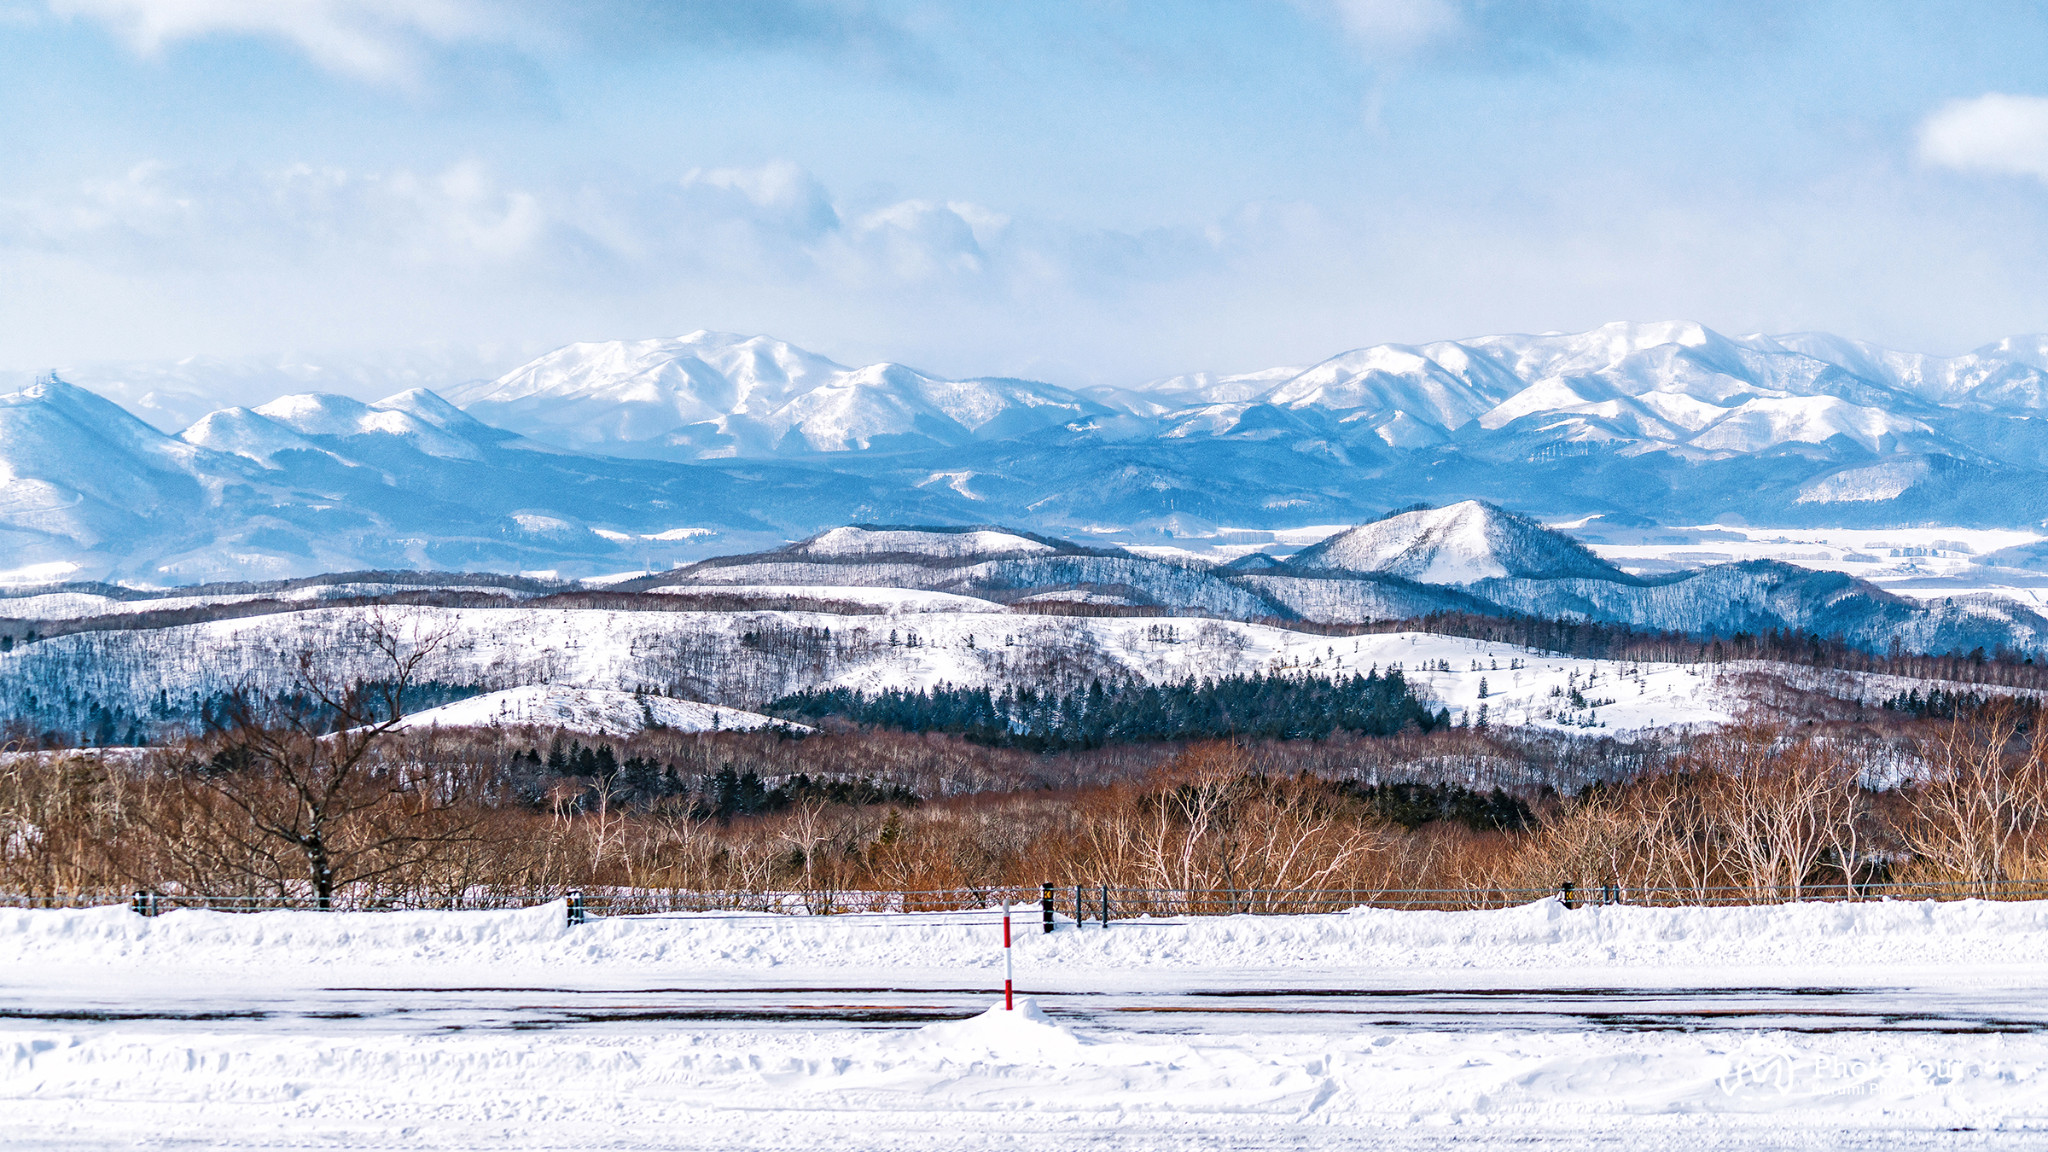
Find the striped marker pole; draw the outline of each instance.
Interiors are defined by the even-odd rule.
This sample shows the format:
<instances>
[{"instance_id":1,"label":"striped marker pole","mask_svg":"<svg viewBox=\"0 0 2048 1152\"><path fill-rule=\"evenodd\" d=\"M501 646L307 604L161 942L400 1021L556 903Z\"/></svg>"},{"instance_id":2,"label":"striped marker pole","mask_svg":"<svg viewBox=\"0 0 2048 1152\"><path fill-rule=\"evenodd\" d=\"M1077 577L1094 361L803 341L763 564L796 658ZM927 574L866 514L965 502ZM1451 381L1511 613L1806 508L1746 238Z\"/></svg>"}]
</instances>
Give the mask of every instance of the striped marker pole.
<instances>
[{"instance_id":1,"label":"striped marker pole","mask_svg":"<svg viewBox=\"0 0 2048 1152\"><path fill-rule=\"evenodd\" d=\"M1006 1011L1014 1011L1013 995L1012 925L1011 920L1010 901L1006 897L1003 902L1003 916L1002 920L1005 969L1004 990Z\"/></svg>"}]
</instances>

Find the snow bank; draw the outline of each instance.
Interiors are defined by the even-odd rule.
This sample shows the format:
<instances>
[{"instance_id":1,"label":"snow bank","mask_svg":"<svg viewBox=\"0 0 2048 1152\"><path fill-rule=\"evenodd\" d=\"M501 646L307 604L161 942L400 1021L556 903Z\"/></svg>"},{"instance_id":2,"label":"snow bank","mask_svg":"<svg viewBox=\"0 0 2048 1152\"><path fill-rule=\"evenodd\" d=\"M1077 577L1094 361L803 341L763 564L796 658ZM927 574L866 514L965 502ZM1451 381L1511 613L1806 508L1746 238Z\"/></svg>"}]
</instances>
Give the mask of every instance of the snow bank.
<instances>
[{"instance_id":1,"label":"snow bank","mask_svg":"<svg viewBox=\"0 0 2048 1152\"><path fill-rule=\"evenodd\" d=\"M1119 922L1107 930L1063 920L1056 934L1022 933L1016 951L1020 981L1047 980L1055 973L1116 983L1169 982L1209 974L1380 979L1394 972L1497 972L1570 970L1655 979L1654 973L1766 968L1806 971L1814 981L1868 982L1898 970L2037 964L2048 951L2048 902L1903 902L1662 909L1623 906L1569 910L1548 898L1516 909L1478 912L1418 912L1369 909L1326 915ZM986 980L1002 963L995 920L963 922L959 915L852 915L816 918L710 914L597 920L571 929L556 904L509 912L270 913L244 914L180 911L147 920L118 907L83 910L0 910L0 968L24 979L61 980L89 970L228 971L277 977L362 971L386 980L401 972L458 974L464 979L545 971L555 980L637 975L788 978L796 973L952 972Z\"/></svg>"}]
</instances>

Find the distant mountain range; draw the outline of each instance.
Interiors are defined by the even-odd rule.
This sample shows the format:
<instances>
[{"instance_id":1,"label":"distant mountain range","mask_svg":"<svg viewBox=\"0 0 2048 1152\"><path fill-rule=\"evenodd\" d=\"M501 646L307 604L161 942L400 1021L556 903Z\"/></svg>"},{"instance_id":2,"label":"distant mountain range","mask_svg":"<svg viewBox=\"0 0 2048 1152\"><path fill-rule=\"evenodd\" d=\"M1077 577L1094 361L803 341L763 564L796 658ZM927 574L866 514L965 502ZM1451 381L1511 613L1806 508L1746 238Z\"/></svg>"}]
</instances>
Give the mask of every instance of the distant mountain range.
<instances>
[{"instance_id":1,"label":"distant mountain range","mask_svg":"<svg viewBox=\"0 0 2048 1152\"><path fill-rule=\"evenodd\" d=\"M76 576L165 582L408 566L598 573L661 566L799 537L845 522L1000 523L1077 539L1168 542L1217 530L1370 522L1392 507L1482 499L1526 514L1636 523L1742 522L1777 525L2036 527L2048 519L2048 337L2012 338L1952 359L1896 352L1824 334L1728 337L1689 322L1355 350L1311 366L1220 376L1197 373L1130 389L1074 389L995 376L953 381L892 363L850 368L774 339L701 332L674 339L569 345L493 379L474 378L476 356L402 363L388 398L371 404L317 390L198 416L174 436L55 376L0 397L0 537L11 579ZM242 395L263 383L343 379L359 394L376 371L359 363L334 374L304 363L220 370L189 360L172 371L114 373L106 389L144 411L135 381L174 381L179 405L211 389ZM1435 562L1379 528L1327 545L1316 555L1402 553L1426 575ZM1499 526L1489 520L1418 529L1440 541ZM1580 573L1588 558L1558 552L1550 576Z\"/></svg>"},{"instance_id":2,"label":"distant mountain range","mask_svg":"<svg viewBox=\"0 0 2048 1152\"><path fill-rule=\"evenodd\" d=\"M729 467L667 464L566 452L478 422L430 392L414 389L373 404L321 394L284 397L262 406L213 412L175 437L161 432L94 394L53 379L0 398L0 572L13 582L110 578L168 585L222 579L268 579L363 568L598 572L666 566L716 550L775 544L825 523L872 519L955 519L968 511L950 489L906 488L792 464L742 461Z\"/></svg>"}]
</instances>

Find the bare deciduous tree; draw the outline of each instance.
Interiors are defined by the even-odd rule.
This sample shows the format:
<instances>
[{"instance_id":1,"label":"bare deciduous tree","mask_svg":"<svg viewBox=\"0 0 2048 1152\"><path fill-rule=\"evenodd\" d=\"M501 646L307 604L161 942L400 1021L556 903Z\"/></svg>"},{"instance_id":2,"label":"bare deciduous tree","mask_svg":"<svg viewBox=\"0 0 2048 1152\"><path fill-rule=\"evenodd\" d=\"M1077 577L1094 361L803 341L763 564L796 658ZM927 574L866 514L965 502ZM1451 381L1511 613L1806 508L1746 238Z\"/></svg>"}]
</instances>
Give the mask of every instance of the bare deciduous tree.
<instances>
[{"instance_id":1,"label":"bare deciduous tree","mask_svg":"<svg viewBox=\"0 0 2048 1152\"><path fill-rule=\"evenodd\" d=\"M265 874L274 875L278 851L297 858L303 867L299 878L322 909L331 908L336 890L404 869L469 834L468 822L446 791L378 754L403 719L406 693L418 683L420 668L447 639L447 631L427 631L415 620L394 620L378 614L344 642L338 651L300 653L290 692L267 702L249 689L235 692L211 742L212 756L191 775L218 804L201 808L216 845L242 852ZM364 664L376 670L375 678L331 671Z\"/></svg>"},{"instance_id":2,"label":"bare deciduous tree","mask_svg":"<svg viewBox=\"0 0 2048 1152\"><path fill-rule=\"evenodd\" d=\"M1909 836L1916 853L1937 870L1973 886L1982 895L1994 895L1997 886L2010 878L2010 866L2048 813L2048 735L2037 722L2030 734L2022 732L2027 716L2005 699L1996 699L1972 718L1956 717L1942 731L1920 743L1928 774L1909 791L1915 818Z\"/></svg>"}]
</instances>

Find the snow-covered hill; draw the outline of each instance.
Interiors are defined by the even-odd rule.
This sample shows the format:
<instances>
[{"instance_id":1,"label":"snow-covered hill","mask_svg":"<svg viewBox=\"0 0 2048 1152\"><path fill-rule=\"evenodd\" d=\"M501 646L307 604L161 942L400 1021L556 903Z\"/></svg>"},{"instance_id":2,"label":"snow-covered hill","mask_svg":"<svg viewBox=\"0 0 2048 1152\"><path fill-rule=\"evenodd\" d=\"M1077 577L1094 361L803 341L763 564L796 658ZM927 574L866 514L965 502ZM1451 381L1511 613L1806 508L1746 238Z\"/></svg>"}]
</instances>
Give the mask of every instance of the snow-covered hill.
<instances>
[{"instance_id":1,"label":"snow-covered hill","mask_svg":"<svg viewBox=\"0 0 2048 1152\"><path fill-rule=\"evenodd\" d=\"M1286 566L1291 572L1388 573L1424 583L1462 585L1497 577L1519 577L1542 580L1569 577L1626 581L1624 574L1572 539L1491 504L1467 500L1444 508L1408 511L1340 533L1295 555Z\"/></svg>"},{"instance_id":2,"label":"snow-covered hill","mask_svg":"<svg viewBox=\"0 0 2048 1152\"><path fill-rule=\"evenodd\" d=\"M1401 667L1435 704L1462 718L1487 704L1490 722L1561 729L1632 728L1725 721L1731 707L1710 672L1688 666L1560 658L1504 644L1408 632L1334 638L1238 621L1083 618L979 612L846 616L807 612L638 612L512 607L406 610L423 633L446 631L450 639L417 669L421 680L524 693L478 697L419 714L420 722L464 725L526 723L525 716L584 717L576 723L644 723L635 693L705 701L748 711L802 687L929 688L944 684L1074 689L1093 681L1158 683L1253 673L1330 676ZM95 706L142 716L193 712L212 693L243 685L265 692L290 688L301 651L318 651L330 676L376 676L379 658L359 641L372 609L320 608L294 613L151 630L82 633L0 651L0 714L79 731ZM1584 709L1568 703L1574 686L1589 700L1612 701ZM709 715L686 708L675 717L684 724Z\"/></svg>"}]
</instances>

